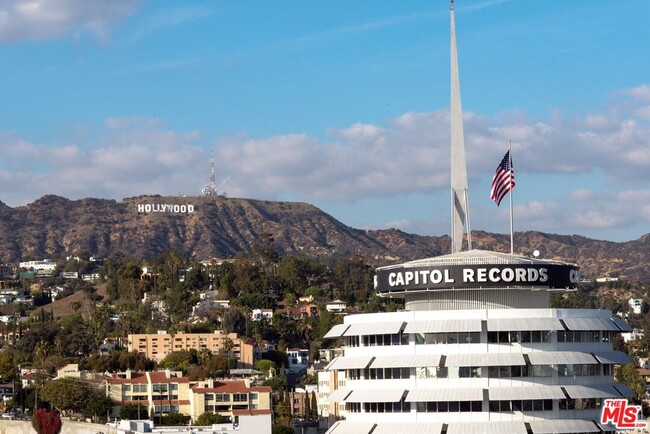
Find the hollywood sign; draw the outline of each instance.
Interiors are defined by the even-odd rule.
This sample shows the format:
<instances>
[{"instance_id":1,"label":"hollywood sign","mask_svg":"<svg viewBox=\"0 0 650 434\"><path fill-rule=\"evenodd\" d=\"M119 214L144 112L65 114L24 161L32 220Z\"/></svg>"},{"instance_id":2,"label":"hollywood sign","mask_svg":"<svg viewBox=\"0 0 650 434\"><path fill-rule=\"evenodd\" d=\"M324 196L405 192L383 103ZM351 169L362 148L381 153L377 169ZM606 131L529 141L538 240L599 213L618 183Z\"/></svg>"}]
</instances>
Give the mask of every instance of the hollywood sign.
<instances>
[{"instance_id":1,"label":"hollywood sign","mask_svg":"<svg viewBox=\"0 0 650 434\"><path fill-rule=\"evenodd\" d=\"M137 209L138 213L163 213L186 214L190 214L194 212L195 208L193 204L184 204L180 205L176 204L138 204Z\"/></svg>"},{"instance_id":2,"label":"hollywood sign","mask_svg":"<svg viewBox=\"0 0 650 434\"><path fill-rule=\"evenodd\" d=\"M579 270L576 266L567 264L511 264L507 265L470 266L466 265L459 266L397 267L377 270L375 277L375 288L379 293L418 290L437 290L459 288L493 288L513 286L543 287L551 289L558 288L576 288L580 278Z\"/></svg>"}]
</instances>

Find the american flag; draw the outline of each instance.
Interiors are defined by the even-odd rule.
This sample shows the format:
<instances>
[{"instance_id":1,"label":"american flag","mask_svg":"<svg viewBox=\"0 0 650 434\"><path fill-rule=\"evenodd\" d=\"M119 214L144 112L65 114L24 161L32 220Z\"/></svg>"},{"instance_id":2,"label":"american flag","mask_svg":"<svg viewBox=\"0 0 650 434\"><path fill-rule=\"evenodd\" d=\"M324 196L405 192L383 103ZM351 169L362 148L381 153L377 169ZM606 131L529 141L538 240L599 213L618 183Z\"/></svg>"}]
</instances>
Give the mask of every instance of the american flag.
<instances>
[{"instance_id":1,"label":"american flag","mask_svg":"<svg viewBox=\"0 0 650 434\"><path fill-rule=\"evenodd\" d=\"M497 206L499 206L501 201L506 194L515 187L514 171L510 154L510 151L508 151L497 168L494 174L491 187L490 198L496 202Z\"/></svg>"}]
</instances>

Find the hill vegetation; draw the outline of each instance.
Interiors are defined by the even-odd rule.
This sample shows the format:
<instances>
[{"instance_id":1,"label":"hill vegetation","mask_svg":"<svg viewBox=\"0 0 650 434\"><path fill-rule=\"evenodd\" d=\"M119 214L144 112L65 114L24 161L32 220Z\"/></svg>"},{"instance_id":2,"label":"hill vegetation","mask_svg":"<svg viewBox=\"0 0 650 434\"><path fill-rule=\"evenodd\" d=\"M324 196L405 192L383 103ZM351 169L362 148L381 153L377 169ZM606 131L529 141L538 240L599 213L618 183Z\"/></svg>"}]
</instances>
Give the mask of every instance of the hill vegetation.
<instances>
[{"instance_id":1,"label":"hill vegetation","mask_svg":"<svg viewBox=\"0 0 650 434\"><path fill-rule=\"evenodd\" d=\"M61 197L48 195L27 206L12 208L0 203L0 261L13 262L26 258L65 257L75 251L86 251L92 255L107 256L120 253L146 259L154 258L171 248L183 256L200 259L232 257L246 251L265 234L273 236L275 249L282 255L295 255L329 260L340 256L361 256L374 266L400 262L449 253L449 236L423 236L410 234L394 229L365 231L349 227L313 206L305 203L277 202L230 198L141 196L117 201L90 198L72 201ZM591 239L577 235L559 235L536 232L515 233L516 253L529 254L536 249L542 251L542 257L576 262L581 268L583 276L591 279L605 276L624 277L631 281L650 280L650 234L629 242L612 242ZM509 236L476 231L472 234L474 248L509 252ZM194 213L138 212L138 206L145 204L193 205Z\"/></svg>"}]
</instances>

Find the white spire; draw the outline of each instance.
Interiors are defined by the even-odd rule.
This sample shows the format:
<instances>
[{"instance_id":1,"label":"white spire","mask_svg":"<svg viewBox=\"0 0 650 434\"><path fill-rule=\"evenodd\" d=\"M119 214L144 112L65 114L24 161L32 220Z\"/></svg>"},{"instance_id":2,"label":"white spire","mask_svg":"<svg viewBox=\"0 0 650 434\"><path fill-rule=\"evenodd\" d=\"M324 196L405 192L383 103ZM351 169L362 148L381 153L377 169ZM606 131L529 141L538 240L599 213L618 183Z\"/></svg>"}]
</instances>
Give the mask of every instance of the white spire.
<instances>
[{"instance_id":1,"label":"white spire","mask_svg":"<svg viewBox=\"0 0 650 434\"><path fill-rule=\"evenodd\" d=\"M454 8L454 2L451 0L450 10L451 50L451 107L450 111L451 125L451 207L452 211L451 246L451 252L455 253L462 250L462 245L465 223L467 227L468 241L468 249L471 249L471 235L469 214L468 191L463 127L462 118L462 112L456 43Z\"/></svg>"}]
</instances>

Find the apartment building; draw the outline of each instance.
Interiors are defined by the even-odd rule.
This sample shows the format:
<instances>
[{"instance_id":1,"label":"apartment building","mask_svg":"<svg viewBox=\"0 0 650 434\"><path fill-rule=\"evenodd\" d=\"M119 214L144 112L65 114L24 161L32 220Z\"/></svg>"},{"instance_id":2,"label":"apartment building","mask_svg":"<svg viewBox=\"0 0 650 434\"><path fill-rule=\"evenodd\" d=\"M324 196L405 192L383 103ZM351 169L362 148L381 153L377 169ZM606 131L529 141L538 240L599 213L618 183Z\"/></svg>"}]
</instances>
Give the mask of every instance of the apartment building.
<instances>
[{"instance_id":1,"label":"apartment building","mask_svg":"<svg viewBox=\"0 0 650 434\"><path fill-rule=\"evenodd\" d=\"M194 420L207 411L217 413L233 421L241 414L265 414L271 411L271 388L251 386L250 381L244 380L222 381L211 379L199 381L190 381L188 377L183 377L181 372L168 370L151 372L127 372L114 374L106 382L106 396L110 397L117 405L113 410L113 415L117 417L121 406L129 404L141 405L147 408L148 414L158 416L176 412L189 416Z\"/></svg>"},{"instance_id":2,"label":"apartment building","mask_svg":"<svg viewBox=\"0 0 650 434\"><path fill-rule=\"evenodd\" d=\"M146 406L148 414L159 415L171 412L178 412L187 415L191 415L190 400L190 386L188 377L182 377L182 371L168 371L142 372L127 371L122 373L112 374L112 377L106 380L106 396L110 397L116 405L113 410L113 416L118 416L120 407L127 404L132 404Z\"/></svg>"},{"instance_id":3,"label":"apartment building","mask_svg":"<svg viewBox=\"0 0 650 434\"><path fill-rule=\"evenodd\" d=\"M226 334L218 331L211 333L189 333L179 332L172 334L160 330L157 334L136 334L128 335L128 350L143 353L146 357L159 363L171 352L194 349L198 351L207 350L215 354L227 354L237 359L237 368L252 368L254 364L254 346L245 342L235 333Z\"/></svg>"},{"instance_id":4,"label":"apartment building","mask_svg":"<svg viewBox=\"0 0 650 434\"><path fill-rule=\"evenodd\" d=\"M210 411L228 417L233 417L243 413L257 413L270 411L272 402L271 397L272 388L265 386L251 386L249 381L245 380L222 381L207 379L192 385L192 393L190 397L192 411L191 415L194 419L204 412Z\"/></svg>"}]
</instances>

